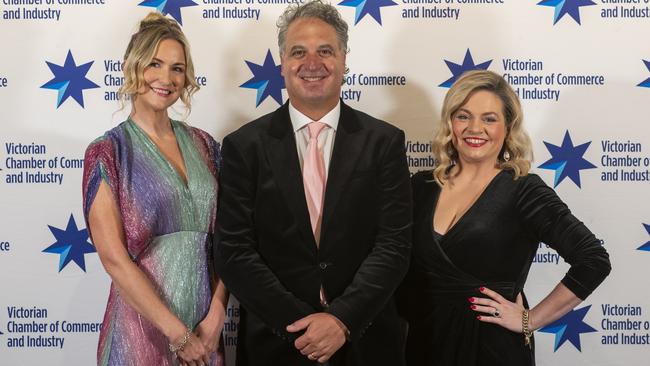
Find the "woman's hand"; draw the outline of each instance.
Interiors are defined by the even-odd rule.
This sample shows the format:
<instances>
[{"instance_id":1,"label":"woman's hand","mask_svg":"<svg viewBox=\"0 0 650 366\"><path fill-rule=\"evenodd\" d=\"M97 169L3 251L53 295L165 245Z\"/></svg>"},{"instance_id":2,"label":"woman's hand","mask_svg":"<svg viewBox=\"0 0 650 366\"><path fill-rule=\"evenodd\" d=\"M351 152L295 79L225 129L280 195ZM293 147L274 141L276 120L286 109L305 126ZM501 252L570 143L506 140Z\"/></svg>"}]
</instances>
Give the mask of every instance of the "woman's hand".
<instances>
[{"instance_id":1,"label":"woman's hand","mask_svg":"<svg viewBox=\"0 0 650 366\"><path fill-rule=\"evenodd\" d=\"M184 347L176 353L176 354L180 361L181 365L194 366L204 366L209 364L210 360L210 354L204 346L200 339L194 333L190 333L189 338Z\"/></svg>"},{"instance_id":2,"label":"woman's hand","mask_svg":"<svg viewBox=\"0 0 650 366\"><path fill-rule=\"evenodd\" d=\"M195 331L200 341L206 349L209 356L218 350L221 334L225 318L221 316L217 318L211 318L207 317L197 325Z\"/></svg>"},{"instance_id":3,"label":"woman's hand","mask_svg":"<svg viewBox=\"0 0 650 366\"><path fill-rule=\"evenodd\" d=\"M482 287L478 290L490 298L471 297L467 300L471 303L470 308L480 314L476 317L479 321L496 324L516 333L522 333L522 318L524 309L522 296L520 292L516 298L516 302L512 302L506 299L498 293L487 288Z\"/></svg>"}]
</instances>

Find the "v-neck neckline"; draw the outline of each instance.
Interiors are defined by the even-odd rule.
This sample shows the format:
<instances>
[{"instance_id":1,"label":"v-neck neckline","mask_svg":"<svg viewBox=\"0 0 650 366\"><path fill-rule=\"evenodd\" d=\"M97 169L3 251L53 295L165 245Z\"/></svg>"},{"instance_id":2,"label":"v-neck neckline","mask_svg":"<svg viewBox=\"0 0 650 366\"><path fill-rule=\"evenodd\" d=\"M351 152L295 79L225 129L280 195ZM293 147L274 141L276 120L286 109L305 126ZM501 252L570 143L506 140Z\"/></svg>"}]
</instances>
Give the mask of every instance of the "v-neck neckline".
<instances>
[{"instance_id":1,"label":"v-neck neckline","mask_svg":"<svg viewBox=\"0 0 650 366\"><path fill-rule=\"evenodd\" d=\"M434 221L438 203L440 195L442 192L442 187L438 192L433 203L433 207L431 211L429 222L431 229L432 234L434 237L438 236L442 239L446 238L451 233L460 225L483 198L488 191L495 182L500 175L505 172L505 170L501 170L492 178L470 206L465 211L452 226L448 228L446 232L443 235L435 230Z\"/></svg>"},{"instance_id":2,"label":"v-neck neckline","mask_svg":"<svg viewBox=\"0 0 650 366\"><path fill-rule=\"evenodd\" d=\"M152 147L152 149L157 157L163 161L166 166L170 169L178 181L180 185L184 190L188 190L190 185L190 173L188 165L185 158L186 154L183 143L179 138L179 129L176 121L170 119L170 122L176 143L178 147L182 162L185 168L185 174L182 174L169 160L146 132L129 116L128 120L131 125L133 125L137 132L142 135L145 142Z\"/></svg>"}]
</instances>

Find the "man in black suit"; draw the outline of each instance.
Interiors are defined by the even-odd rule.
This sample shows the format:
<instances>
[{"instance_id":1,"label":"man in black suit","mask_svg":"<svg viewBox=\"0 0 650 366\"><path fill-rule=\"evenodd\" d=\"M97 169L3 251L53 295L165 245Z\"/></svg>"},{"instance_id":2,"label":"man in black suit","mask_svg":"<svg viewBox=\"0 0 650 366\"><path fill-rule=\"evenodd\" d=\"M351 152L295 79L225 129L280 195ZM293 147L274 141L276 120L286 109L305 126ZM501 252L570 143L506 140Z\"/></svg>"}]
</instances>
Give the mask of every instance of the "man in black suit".
<instances>
[{"instance_id":1,"label":"man in black suit","mask_svg":"<svg viewBox=\"0 0 650 366\"><path fill-rule=\"evenodd\" d=\"M316 0L288 8L278 22L282 71L290 101L275 111L245 125L223 139L218 230L214 255L218 274L241 304L237 359L237 365L311 365L324 362L334 366L403 365L404 326L398 317L392 295L407 270L410 255L412 214L411 192L402 131L342 103L339 97L344 74L347 45L347 25L334 7Z\"/></svg>"}]
</instances>

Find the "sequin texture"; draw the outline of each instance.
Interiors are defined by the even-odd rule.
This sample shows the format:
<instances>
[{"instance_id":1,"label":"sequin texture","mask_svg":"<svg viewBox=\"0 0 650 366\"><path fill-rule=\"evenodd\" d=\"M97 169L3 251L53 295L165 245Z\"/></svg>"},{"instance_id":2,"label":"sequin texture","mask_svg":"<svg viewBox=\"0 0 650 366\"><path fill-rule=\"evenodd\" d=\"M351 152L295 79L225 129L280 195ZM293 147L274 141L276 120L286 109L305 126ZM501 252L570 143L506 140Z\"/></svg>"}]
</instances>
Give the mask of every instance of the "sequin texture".
<instances>
[{"instance_id":1,"label":"sequin texture","mask_svg":"<svg viewBox=\"0 0 650 366\"><path fill-rule=\"evenodd\" d=\"M208 255L211 251L211 239L216 219L217 177L219 158L219 146L207 133L177 121L171 122L186 167L187 184L150 139L130 118L90 144L85 154L83 184L83 203L86 220L93 200L102 181L107 183L120 210L128 253L141 270L148 276L163 302L192 330L208 313L211 297L210 276L213 272ZM98 365L170 366L179 364L169 351L167 338L125 302L112 283L98 345ZM210 365L224 365L222 351L212 356Z\"/></svg>"}]
</instances>

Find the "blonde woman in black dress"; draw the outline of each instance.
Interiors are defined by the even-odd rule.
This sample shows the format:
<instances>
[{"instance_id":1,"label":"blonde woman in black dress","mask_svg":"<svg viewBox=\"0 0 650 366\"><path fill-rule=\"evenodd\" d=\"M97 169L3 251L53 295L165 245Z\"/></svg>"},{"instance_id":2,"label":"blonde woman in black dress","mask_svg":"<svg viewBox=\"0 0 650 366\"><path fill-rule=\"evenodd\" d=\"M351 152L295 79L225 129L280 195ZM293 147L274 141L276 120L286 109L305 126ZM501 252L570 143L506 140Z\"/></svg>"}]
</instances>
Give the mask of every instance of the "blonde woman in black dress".
<instances>
[{"instance_id":1,"label":"blonde woman in black dress","mask_svg":"<svg viewBox=\"0 0 650 366\"><path fill-rule=\"evenodd\" d=\"M451 87L444 101L441 121L434 138L433 151L439 165L432 171L418 173L413 177L414 211L413 246L411 268L398 294L404 316L410 321L406 352L409 365L516 366L534 365L533 331L558 319L584 300L608 275L610 267L607 253L587 227L574 216L553 190L536 175L529 172L532 154L530 140L522 127L522 113L517 95L501 76L489 71L467 72ZM544 300L529 310L523 289L533 258L540 242L551 245L571 266L566 275Z\"/></svg>"}]
</instances>

